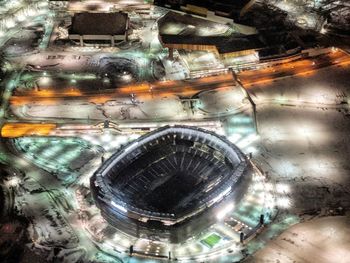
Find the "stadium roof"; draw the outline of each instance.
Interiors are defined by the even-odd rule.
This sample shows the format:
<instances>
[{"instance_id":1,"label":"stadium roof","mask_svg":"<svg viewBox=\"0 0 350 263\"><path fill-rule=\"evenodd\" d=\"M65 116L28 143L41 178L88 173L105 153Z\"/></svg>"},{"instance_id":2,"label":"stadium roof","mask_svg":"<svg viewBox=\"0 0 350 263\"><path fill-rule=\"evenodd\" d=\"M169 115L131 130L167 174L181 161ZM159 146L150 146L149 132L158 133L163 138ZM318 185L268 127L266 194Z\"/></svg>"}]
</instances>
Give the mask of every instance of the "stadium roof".
<instances>
[{"instance_id":1,"label":"stadium roof","mask_svg":"<svg viewBox=\"0 0 350 263\"><path fill-rule=\"evenodd\" d=\"M110 13L88 13L86 12L82 13L75 13L72 19L72 23L69 34L88 35L121 35L125 34L127 25L128 15L125 13L120 12Z\"/></svg>"},{"instance_id":2,"label":"stadium roof","mask_svg":"<svg viewBox=\"0 0 350 263\"><path fill-rule=\"evenodd\" d=\"M254 49L260 49L266 46L259 37L258 35L240 36L229 36L231 37L223 36L214 36L204 37L194 36L190 38L188 36L176 35L161 35L162 42L165 44L178 44L201 45L211 45L215 46L220 54L234 52L245 50Z\"/></svg>"}]
</instances>

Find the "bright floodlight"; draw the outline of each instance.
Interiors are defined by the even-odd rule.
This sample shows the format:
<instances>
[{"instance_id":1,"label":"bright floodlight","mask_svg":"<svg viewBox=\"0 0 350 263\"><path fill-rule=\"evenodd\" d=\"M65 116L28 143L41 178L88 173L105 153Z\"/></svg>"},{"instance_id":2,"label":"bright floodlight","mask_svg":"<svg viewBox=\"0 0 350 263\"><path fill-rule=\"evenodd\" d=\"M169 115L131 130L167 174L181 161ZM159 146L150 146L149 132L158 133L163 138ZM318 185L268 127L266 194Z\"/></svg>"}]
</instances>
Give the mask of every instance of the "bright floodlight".
<instances>
[{"instance_id":1,"label":"bright floodlight","mask_svg":"<svg viewBox=\"0 0 350 263\"><path fill-rule=\"evenodd\" d=\"M286 209L290 207L290 201L288 197L281 197L277 199L277 204L280 208L284 208Z\"/></svg>"},{"instance_id":2,"label":"bright floodlight","mask_svg":"<svg viewBox=\"0 0 350 263\"><path fill-rule=\"evenodd\" d=\"M281 183L278 183L276 186L276 191L279 193L288 193L290 192L290 188L289 185Z\"/></svg>"},{"instance_id":3,"label":"bright floodlight","mask_svg":"<svg viewBox=\"0 0 350 263\"><path fill-rule=\"evenodd\" d=\"M227 214L233 210L234 206L234 205L235 204L231 203L229 204L220 211L219 212L217 215L217 218L220 220L222 220Z\"/></svg>"},{"instance_id":4,"label":"bright floodlight","mask_svg":"<svg viewBox=\"0 0 350 263\"><path fill-rule=\"evenodd\" d=\"M21 181L20 178L16 177L18 176L13 176L13 177L9 179L6 183L7 186L10 187L14 187L18 186Z\"/></svg>"}]
</instances>

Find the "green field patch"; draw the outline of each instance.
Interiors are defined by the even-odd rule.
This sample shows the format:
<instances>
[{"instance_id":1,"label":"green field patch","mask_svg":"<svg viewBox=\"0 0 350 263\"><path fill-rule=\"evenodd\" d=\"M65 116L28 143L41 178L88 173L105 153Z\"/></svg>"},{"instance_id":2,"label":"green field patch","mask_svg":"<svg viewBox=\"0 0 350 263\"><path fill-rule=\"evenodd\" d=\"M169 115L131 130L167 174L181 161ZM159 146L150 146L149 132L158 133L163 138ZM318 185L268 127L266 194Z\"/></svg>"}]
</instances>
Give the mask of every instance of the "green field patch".
<instances>
[{"instance_id":1,"label":"green field patch","mask_svg":"<svg viewBox=\"0 0 350 263\"><path fill-rule=\"evenodd\" d=\"M222 238L218 234L214 233L211 234L204 239L200 241L201 243L210 248L212 248L218 244Z\"/></svg>"}]
</instances>

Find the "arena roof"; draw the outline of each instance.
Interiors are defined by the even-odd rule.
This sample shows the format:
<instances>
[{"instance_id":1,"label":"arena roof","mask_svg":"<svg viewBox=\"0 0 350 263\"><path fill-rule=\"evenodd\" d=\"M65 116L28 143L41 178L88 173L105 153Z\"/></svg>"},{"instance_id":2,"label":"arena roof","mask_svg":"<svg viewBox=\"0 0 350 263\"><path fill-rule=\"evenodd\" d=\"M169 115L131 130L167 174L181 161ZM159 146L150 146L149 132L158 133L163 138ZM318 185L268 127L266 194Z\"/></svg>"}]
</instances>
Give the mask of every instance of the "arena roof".
<instances>
[{"instance_id":1,"label":"arena roof","mask_svg":"<svg viewBox=\"0 0 350 263\"><path fill-rule=\"evenodd\" d=\"M125 13L120 12L108 13L91 13L86 12L82 13L75 13L72 19L72 24L69 32L70 34L87 35L124 35L126 31L127 27L128 15Z\"/></svg>"}]
</instances>

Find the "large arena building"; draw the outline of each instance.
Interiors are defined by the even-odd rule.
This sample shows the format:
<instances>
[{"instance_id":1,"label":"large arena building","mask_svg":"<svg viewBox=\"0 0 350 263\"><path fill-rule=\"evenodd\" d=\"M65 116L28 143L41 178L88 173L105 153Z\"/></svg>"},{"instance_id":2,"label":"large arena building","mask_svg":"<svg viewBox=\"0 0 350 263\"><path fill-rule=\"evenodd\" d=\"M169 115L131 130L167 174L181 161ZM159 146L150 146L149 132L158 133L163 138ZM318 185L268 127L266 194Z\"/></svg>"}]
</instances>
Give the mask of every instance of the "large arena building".
<instances>
[{"instance_id":1,"label":"large arena building","mask_svg":"<svg viewBox=\"0 0 350 263\"><path fill-rule=\"evenodd\" d=\"M91 179L91 188L97 206L101 209L101 213L108 222L122 232L135 237L178 243L182 242L199 233L222 218L237 205L245 194L251 180L251 165L243 153L234 145L224 138L211 132L201 129L184 126L166 126L143 136L127 145L104 163Z\"/></svg>"}]
</instances>

